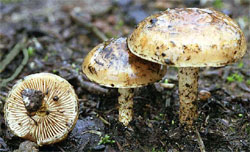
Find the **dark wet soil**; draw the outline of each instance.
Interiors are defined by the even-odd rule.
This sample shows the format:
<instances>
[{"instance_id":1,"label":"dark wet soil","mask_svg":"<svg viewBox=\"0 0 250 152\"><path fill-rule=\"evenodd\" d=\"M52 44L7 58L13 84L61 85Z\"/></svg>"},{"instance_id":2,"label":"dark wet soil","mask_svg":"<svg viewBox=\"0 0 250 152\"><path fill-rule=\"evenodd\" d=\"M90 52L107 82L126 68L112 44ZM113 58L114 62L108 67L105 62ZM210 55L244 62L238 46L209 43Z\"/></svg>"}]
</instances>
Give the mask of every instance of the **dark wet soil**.
<instances>
[{"instance_id":1,"label":"dark wet soil","mask_svg":"<svg viewBox=\"0 0 250 152\"><path fill-rule=\"evenodd\" d=\"M195 129L189 130L179 124L179 113L177 69L169 66L166 77L169 83L175 84L174 88L164 88L158 83L135 89L134 106L134 119L127 128L118 122L118 94L116 89L105 88L91 82L84 76L81 70L81 65L86 54L95 46L103 41L103 36L97 33L95 27L108 38L126 36L132 32L136 24L150 14L169 8L182 7L212 7L229 15L239 24L248 40L250 39L249 24L249 1L245 0L238 1L234 0L225 1L217 0L208 1L198 0L179 0L166 2L162 0L151 1L147 0L121 0L113 1L105 0L101 1L95 0L87 3L87 0L59 1L39 0L35 1L27 0L1 0L0 5L0 63L11 52L17 43L23 43L28 52L29 58L27 63L15 79L1 87L0 94L0 151L12 151L18 149L20 144L26 140L14 136L8 129L3 118L3 108L8 92L18 79L33 73L44 72L54 73L68 80L73 86L79 98L80 106L80 115L75 127L65 140L57 144L39 147L39 151L104 151L108 152L119 151L146 151L160 152L167 151L171 152L184 151L200 151L199 139ZM199 110L199 117L194 126L198 131L207 151L218 151L222 152L235 151L249 151L250 145L250 55L248 50L243 59L235 64L219 68L200 68L199 91L208 92L212 96L201 96L198 102ZM25 57L21 50L0 74L0 80L8 78L15 72Z\"/></svg>"}]
</instances>

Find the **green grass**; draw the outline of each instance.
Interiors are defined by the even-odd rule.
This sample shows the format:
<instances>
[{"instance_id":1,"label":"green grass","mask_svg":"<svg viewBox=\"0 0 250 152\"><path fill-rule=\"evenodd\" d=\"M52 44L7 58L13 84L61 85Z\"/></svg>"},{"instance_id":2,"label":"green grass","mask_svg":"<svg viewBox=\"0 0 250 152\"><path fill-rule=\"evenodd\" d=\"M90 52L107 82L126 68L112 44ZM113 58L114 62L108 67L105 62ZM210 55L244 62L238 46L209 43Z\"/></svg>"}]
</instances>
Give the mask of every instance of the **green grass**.
<instances>
[{"instance_id":1,"label":"green grass","mask_svg":"<svg viewBox=\"0 0 250 152\"><path fill-rule=\"evenodd\" d=\"M244 64L242 61L238 64L239 69L240 68L243 68Z\"/></svg>"},{"instance_id":2,"label":"green grass","mask_svg":"<svg viewBox=\"0 0 250 152\"><path fill-rule=\"evenodd\" d=\"M27 48L28 54L30 57L34 55L35 51L35 49L34 48L30 46L30 47Z\"/></svg>"},{"instance_id":3,"label":"green grass","mask_svg":"<svg viewBox=\"0 0 250 152\"><path fill-rule=\"evenodd\" d=\"M165 79L164 82L166 84L168 84L168 79Z\"/></svg>"},{"instance_id":4,"label":"green grass","mask_svg":"<svg viewBox=\"0 0 250 152\"><path fill-rule=\"evenodd\" d=\"M54 74L58 72L58 70L57 69L53 69L53 71L52 71Z\"/></svg>"},{"instance_id":5,"label":"green grass","mask_svg":"<svg viewBox=\"0 0 250 152\"><path fill-rule=\"evenodd\" d=\"M45 55L43 59L45 62L48 61L48 55Z\"/></svg>"},{"instance_id":6,"label":"green grass","mask_svg":"<svg viewBox=\"0 0 250 152\"><path fill-rule=\"evenodd\" d=\"M239 73L235 73L227 77L227 81L230 83L235 82L242 82L244 80L243 76L238 74Z\"/></svg>"},{"instance_id":7,"label":"green grass","mask_svg":"<svg viewBox=\"0 0 250 152\"><path fill-rule=\"evenodd\" d=\"M249 78L246 82L247 85L250 85L250 80Z\"/></svg>"},{"instance_id":8,"label":"green grass","mask_svg":"<svg viewBox=\"0 0 250 152\"><path fill-rule=\"evenodd\" d=\"M213 6L218 9L222 9L223 7L223 1L221 0L216 0L213 2Z\"/></svg>"},{"instance_id":9,"label":"green grass","mask_svg":"<svg viewBox=\"0 0 250 152\"><path fill-rule=\"evenodd\" d=\"M102 136L98 144L98 145L105 144L111 144L115 143L115 140L112 140L109 135L105 135L103 138Z\"/></svg>"},{"instance_id":10,"label":"green grass","mask_svg":"<svg viewBox=\"0 0 250 152\"><path fill-rule=\"evenodd\" d=\"M120 30L124 25L124 21L123 20L119 20L115 26L116 31L117 30Z\"/></svg>"}]
</instances>

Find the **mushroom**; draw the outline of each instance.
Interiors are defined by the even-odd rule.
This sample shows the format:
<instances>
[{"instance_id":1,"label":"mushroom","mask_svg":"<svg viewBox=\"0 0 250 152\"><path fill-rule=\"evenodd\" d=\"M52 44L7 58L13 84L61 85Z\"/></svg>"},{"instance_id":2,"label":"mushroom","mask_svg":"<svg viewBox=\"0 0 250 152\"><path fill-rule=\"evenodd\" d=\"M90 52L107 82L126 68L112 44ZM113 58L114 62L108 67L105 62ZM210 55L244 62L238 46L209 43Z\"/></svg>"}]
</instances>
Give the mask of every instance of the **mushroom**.
<instances>
[{"instance_id":1,"label":"mushroom","mask_svg":"<svg viewBox=\"0 0 250 152\"><path fill-rule=\"evenodd\" d=\"M4 109L5 117L6 124L15 135L35 142L39 145L45 145L55 143L60 141L64 139L67 135L73 128L75 124L78 117L78 99L72 86L64 79L56 75L47 73L40 73L27 76L24 79L20 80L14 85L7 98ZM56 98L58 100L53 100Z\"/></svg>"},{"instance_id":2,"label":"mushroom","mask_svg":"<svg viewBox=\"0 0 250 152\"><path fill-rule=\"evenodd\" d=\"M120 94L118 101L120 105L119 110L119 121L123 123L126 127L132 119L133 111L133 88L140 87L159 80L163 77L166 72L161 65L144 60L134 55L129 51L127 47L126 38L121 37L117 39L112 39L100 44L93 49L86 57L82 65L82 69L86 76L92 81L104 86L114 88L118 88L118 91Z\"/></svg>"},{"instance_id":3,"label":"mushroom","mask_svg":"<svg viewBox=\"0 0 250 152\"><path fill-rule=\"evenodd\" d=\"M198 77L199 67L220 67L234 62L243 57L246 51L246 41L243 33L238 26L232 19L225 15L212 9L186 8L178 8L174 9L169 9L165 11L148 17L140 23L132 34L128 37L128 46L131 52L139 57L156 63L178 67L179 86L180 106L180 122L184 124L192 125L194 119L198 117L196 102L197 97Z\"/></svg>"}]
</instances>

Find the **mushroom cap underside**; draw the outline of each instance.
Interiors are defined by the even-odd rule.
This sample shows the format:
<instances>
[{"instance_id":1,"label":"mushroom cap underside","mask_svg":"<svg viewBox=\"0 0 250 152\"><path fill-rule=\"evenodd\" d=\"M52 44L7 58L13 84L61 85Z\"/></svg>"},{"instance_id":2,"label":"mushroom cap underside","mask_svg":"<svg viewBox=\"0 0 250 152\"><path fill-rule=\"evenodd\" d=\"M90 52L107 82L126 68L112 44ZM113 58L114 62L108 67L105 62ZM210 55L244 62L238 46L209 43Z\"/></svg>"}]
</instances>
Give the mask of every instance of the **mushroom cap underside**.
<instances>
[{"instance_id":1,"label":"mushroom cap underside","mask_svg":"<svg viewBox=\"0 0 250 152\"><path fill-rule=\"evenodd\" d=\"M5 114L5 119L6 123L10 129L14 134L18 136L35 142L39 145L45 145L54 143L63 140L67 135L73 128L77 120L78 116L78 99L76 95L72 86L64 79L56 75L47 73L40 73L27 76L24 79L20 80L15 84L10 92L6 101L4 110ZM44 94L43 103L43 107L34 114L29 114L25 108L21 92L25 89L32 89L40 91Z\"/></svg>"},{"instance_id":2,"label":"mushroom cap underside","mask_svg":"<svg viewBox=\"0 0 250 152\"><path fill-rule=\"evenodd\" d=\"M128 39L128 46L132 53L144 59L161 64L182 67L199 67L212 66L216 67L225 65L234 62L242 57L246 51L246 41L242 31L232 19L221 13L212 9L186 8L188 9L180 8L175 9L169 9L165 11L148 17L142 21Z\"/></svg>"},{"instance_id":3,"label":"mushroom cap underside","mask_svg":"<svg viewBox=\"0 0 250 152\"><path fill-rule=\"evenodd\" d=\"M159 80L163 77L167 70L161 66L161 65L147 61L138 57L134 55L128 50L126 40L128 39L121 37L123 38L113 39L100 44L93 49L86 57L83 63L82 68L83 72L90 80L98 83L103 86L119 88L131 88L138 87L152 83Z\"/></svg>"}]
</instances>

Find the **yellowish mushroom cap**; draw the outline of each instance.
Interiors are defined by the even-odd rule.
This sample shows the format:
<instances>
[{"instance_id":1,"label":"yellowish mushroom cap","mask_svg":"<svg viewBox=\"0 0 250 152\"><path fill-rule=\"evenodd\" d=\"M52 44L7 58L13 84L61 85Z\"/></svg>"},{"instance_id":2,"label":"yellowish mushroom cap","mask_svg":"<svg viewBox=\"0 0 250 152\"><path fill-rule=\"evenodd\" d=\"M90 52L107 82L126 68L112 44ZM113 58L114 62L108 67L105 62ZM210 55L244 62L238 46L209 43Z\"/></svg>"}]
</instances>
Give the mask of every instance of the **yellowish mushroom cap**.
<instances>
[{"instance_id":1,"label":"yellowish mushroom cap","mask_svg":"<svg viewBox=\"0 0 250 152\"><path fill-rule=\"evenodd\" d=\"M10 92L6 101L4 110L5 114L5 119L6 123L10 129L15 135L35 142L39 145L51 144L63 140L67 135L73 128L77 120L78 116L78 99L76 95L72 86L64 79L56 75L47 73L40 73L27 76L22 80L20 80L15 84ZM31 89L41 91L44 95L41 108L37 111L32 113L32 114L27 111L24 104L24 100L22 96L22 91L26 89Z\"/></svg>"},{"instance_id":2,"label":"yellowish mushroom cap","mask_svg":"<svg viewBox=\"0 0 250 152\"><path fill-rule=\"evenodd\" d=\"M140 23L138 26L128 39L128 47L134 54L140 57L160 64L171 65L178 67L199 67L212 66L214 67L223 66L236 61L244 55L246 51L246 40L241 30L233 20L227 16L219 12L212 9L186 8L188 9L180 8L175 9L169 9L163 12L150 16Z\"/></svg>"},{"instance_id":3,"label":"yellowish mushroom cap","mask_svg":"<svg viewBox=\"0 0 250 152\"><path fill-rule=\"evenodd\" d=\"M100 84L101 85L109 87L122 88L131 88L138 87L152 83L159 80L163 77L166 72L161 65L144 60L134 55L128 50L127 45L126 38L121 38L117 39L112 39L109 41L100 44L93 49L86 57L83 63L82 68L83 71L89 79Z\"/></svg>"}]
</instances>

